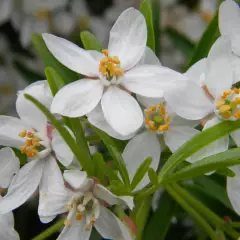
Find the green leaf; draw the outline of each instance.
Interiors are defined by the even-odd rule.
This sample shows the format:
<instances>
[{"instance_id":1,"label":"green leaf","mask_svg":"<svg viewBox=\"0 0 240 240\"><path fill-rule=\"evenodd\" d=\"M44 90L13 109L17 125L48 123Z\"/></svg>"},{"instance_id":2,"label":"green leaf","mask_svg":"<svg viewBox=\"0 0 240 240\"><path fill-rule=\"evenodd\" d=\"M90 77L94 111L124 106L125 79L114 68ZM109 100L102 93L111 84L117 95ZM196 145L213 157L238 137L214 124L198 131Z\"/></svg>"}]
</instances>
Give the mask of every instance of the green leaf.
<instances>
[{"instance_id":1,"label":"green leaf","mask_svg":"<svg viewBox=\"0 0 240 240\"><path fill-rule=\"evenodd\" d=\"M201 59L207 57L208 53L211 48L213 44L220 35L220 33L218 27L218 10L215 15L209 24L203 35L198 44L189 63L187 68L188 68Z\"/></svg>"},{"instance_id":2,"label":"green leaf","mask_svg":"<svg viewBox=\"0 0 240 240\"><path fill-rule=\"evenodd\" d=\"M25 98L33 103L47 118L51 123L58 131L71 150L75 155L80 163L83 169L91 176L93 175L93 168L92 164L91 159L88 158L82 149L76 142L69 132L55 117L47 108L33 97L27 94L24 94Z\"/></svg>"},{"instance_id":3,"label":"green leaf","mask_svg":"<svg viewBox=\"0 0 240 240\"><path fill-rule=\"evenodd\" d=\"M110 181L117 180L121 181L120 180L116 173L115 173L114 169L107 165L104 160L102 154L98 153L100 152L96 152L93 154L93 158L95 170L95 174L94 176L98 177L101 181L105 181L106 180L106 176L108 177Z\"/></svg>"},{"instance_id":4,"label":"green leaf","mask_svg":"<svg viewBox=\"0 0 240 240\"><path fill-rule=\"evenodd\" d=\"M65 84L63 80L59 74L51 67L46 67L45 70L45 74L47 78L48 84L51 90L53 96L55 96L59 89L61 89Z\"/></svg>"},{"instance_id":5,"label":"green leaf","mask_svg":"<svg viewBox=\"0 0 240 240\"><path fill-rule=\"evenodd\" d=\"M155 172L153 168L149 168L148 171L148 175L150 180L153 185L157 185L158 183L158 176L156 172Z\"/></svg>"},{"instance_id":6,"label":"green leaf","mask_svg":"<svg viewBox=\"0 0 240 240\"><path fill-rule=\"evenodd\" d=\"M130 188L130 181L127 168L126 169L126 165L122 157L122 153L118 150L117 144L114 142L116 141L104 132L97 128L92 125L90 125L92 129L96 132L101 139L103 141L107 148L114 161L117 163L119 172L121 176L124 183L129 190Z\"/></svg>"},{"instance_id":7,"label":"green leaf","mask_svg":"<svg viewBox=\"0 0 240 240\"><path fill-rule=\"evenodd\" d=\"M131 194L124 184L119 180L114 180L110 182L110 186L108 188L110 191L116 195L121 196L131 195Z\"/></svg>"},{"instance_id":8,"label":"green leaf","mask_svg":"<svg viewBox=\"0 0 240 240\"><path fill-rule=\"evenodd\" d=\"M160 22L161 19L160 18L160 1L158 0L151 0L152 6L152 12L153 24L155 39L155 52L157 56L159 56L160 50L161 45L160 40L161 39L160 36L161 33L160 28L161 23Z\"/></svg>"},{"instance_id":9,"label":"green leaf","mask_svg":"<svg viewBox=\"0 0 240 240\"><path fill-rule=\"evenodd\" d=\"M80 78L79 74L76 73L72 71L63 65L57 60L54 57L50 52L47 47L41 35L41 34L34 33L32 37L33 44L35 48L45 64L46 67L51 67L56 70L55 71L59 73L59 74L63 79L65 83L66 84L67 84L74 81L79 79Z\"/></svg>"},{"instance_id":10,"label":"green leaf","mask_svg":"<svg viewBox=\"0 0 240 240\"><path fill-rule=\"evenodd\" d=\"M158 239L164 240L171 224L171 222L177 208L178 208L177 204L167 192L164 192L161 196L157 210L153 213L146 226L144 231L142 240L150 240L148 239L155 240L160 240Z\"/></svg>"},{"instance_id":11,"label":"green leaf","mask_svg":"<svg viewBox=\"0 0 240 240\"><path fill-rule=\"evenodd\" d=\"M177 48L186 56L188 57L188 58L192 56L193 52L194 52L195 44L192 42L185 36L176 30L172 28L167 28L165 31L166 35L167 34L174 45Z\"/></svg>"},{"instance_id":12,"label":"green leaf","mask_svg":"<svg viewBox=\"0 0 240 240\"><path fill-rule=\"evenodd\" d=\"M131 183L131 190L134 190L136 187L141 181L144 177L148 171L149 167L150 166L152 162L152 158L150 157L144 160L144 161L139 167L136 171L136 172Z\"/></svg>"},{"instance_id":13,"label":"green leaf","mask_svg":"<svg viewBox=\"0 0 240 240\"><path fill-rule=\"evenodd\" d=\"M143 0L140 5L140 9L139 7L140 12L144 15L146 21L147 27L148 36L147 41L147 46L150 47L155 53L155 40L153 24L152 13L152 9L151 2L147 0Z\"/></svg>"},{"instance_id":14,"label":"green leaf","mask_svg":"<svg viewBox=\"0 0 240 240\"><path fill-rule=\"evenodd\" d=\"M95 50L100 52L104 49L103 48L101 44L96 38L93 34L88 31L84 31L80 33L81 40L85 49L88 50Z\"/></svg>"},{"instance_id":15,"label":"green leaf","mask_svg":"<svg viewBox=\"0 0 240 240\"><path fill-rule=\"evenodd\" d=\"M215 170L216 169L221 169L225 167L228 167L233 165L240 164L240 148L234 148L236 149L231 149L221 153L207 157L190 165L178 171L172 175L164 179L166 180L163 180L169 183L170 182L174 182L187 179L196 177Z\"/></svg>"},{"instance_id":16,"label":"green leaf","mask_svg":"<svg viewBox=\"0 0 240 240\"><path fill-rule=\"evenodd\" d=\"M145 226L147 223L151 208L152 197L150 196L149 196L145 198L140 200L141 201L135 201L135 206L130 216L133 219L137 226L138 230L137 237L136 239L142 239L142 235L145 228Z\"/></svg>"},{"instance_id":17,"label":"green leaf","mask_svg":"<svg viewBox=\"0 0 240 240\"><path fill-rule=\"evenodd\" d=\"M13 64L13 65L17 70L25 81L29 84L39 80L44 78L43 77L41 74L40 74L30 69L24 65L20 62L19 61L15 61Z\"/></svg>"},{"instance_id":18,"label":"green leaf","mask_svg":"<svg viewBox=\"0 0 240 240\"><path fill-rule=\"evenodd\" d=\"M159 174L159 180L162 181L168 173L170 173L177 165L185 160L193 154L216 140L240 128L240 120L236 120L238 121L224 121L212 127L207 129L195 136L178 149L168 160L164 166L162 168Z\"/></svg>"},{"instance_id":19,"label":"green leaf","mask_svg":"<svg viewBox=\"0 0 240 240\"><path fill-rule=\"evenodd\" d=\"M226 177L226 176L229 177L235 177L235 174L231 169L227 168L222 168L220 169L219 169L215 172L217 173Z\"/></svg>"},{"instance_id":20,"label":"green leaf","mask_svg":"<svg viewBox=\"0 0 240 240\"><path fill-rule=\"evenodd\" d=\"M205 176L200 176L196 178L195 177L194 181L198 186L202 187L202 191L203 191L208 195L222 203L223 205L232 210L232 208L231 204L227 195L226 188L217 182L213 180L209 177Z\"/></svg>"}]
</instances>

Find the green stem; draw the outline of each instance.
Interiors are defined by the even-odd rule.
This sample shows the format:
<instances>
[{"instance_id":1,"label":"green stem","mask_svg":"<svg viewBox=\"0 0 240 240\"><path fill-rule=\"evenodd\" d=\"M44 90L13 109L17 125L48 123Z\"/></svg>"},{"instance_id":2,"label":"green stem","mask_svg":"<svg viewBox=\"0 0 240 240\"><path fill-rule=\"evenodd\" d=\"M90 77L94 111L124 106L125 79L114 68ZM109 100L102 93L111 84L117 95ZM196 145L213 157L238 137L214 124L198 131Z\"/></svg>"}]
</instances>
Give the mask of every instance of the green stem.
<instances>
[{"instance_id":1,"label":"green stem","mask_svg":"<svg viewBox=\"0 0 240 240\"><path fill-rule=\"evenodd\" d=\"M175 199L182 208L190 214L192 215L192 216L195 220L205 231L212 240L219 240L218 236L216 234L209 224L205 221L205 219L201 217L201 215L190 206L175 190L172 186L168 185L167 184L166 189L171 196Z\"/></svg>"},{"instance_id":2,"label":"green stem","mask_svg":"<svg viewBox=\"0 0 240 240\"><path fill-rule=\"evenodd\" d=\"M65 219L62 219L60 220L46 230L37 236L32 239L33 240L42 240L47 238L56 232L65 225L64 224Z\"/></svg>"},{"instance_id":3,"label":"green stem","mask_svg":"<svg viewBox=\"0 0 240 240\"><path fill-rule=\"evenodd\" d=\"M205 206L198 200L195 198L185 190L176 183L173 183L172 186L175 191L182 197L191 205L199 211L204 217L208 219L211 224L224 230L226 230L224 231L235 239L238 239L240 236L240 234L233 229L232 229L230 225L226 224L224 220L222 219L209 209Z\"/></svg>"}]
</instances>

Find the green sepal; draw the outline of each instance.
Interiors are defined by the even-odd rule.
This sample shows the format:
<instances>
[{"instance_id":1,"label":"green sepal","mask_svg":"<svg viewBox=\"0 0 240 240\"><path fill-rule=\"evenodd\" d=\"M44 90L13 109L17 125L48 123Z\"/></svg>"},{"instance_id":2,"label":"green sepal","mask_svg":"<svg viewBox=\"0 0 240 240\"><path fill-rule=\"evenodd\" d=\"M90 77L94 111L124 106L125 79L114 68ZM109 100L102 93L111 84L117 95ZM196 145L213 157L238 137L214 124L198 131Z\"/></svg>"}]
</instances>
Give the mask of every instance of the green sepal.
<instances>
[{"instance_id":1,"label":"green sepal","mask_svg":"<svg viewBox=\"0 0 240 240\"><path fill-rule=\"evenodd\" d=\"M104 49L103 48L101 44L93 34L88 31L84 31L80 33L80 37L84 47L87 50L95 50L100 52Z\"/></svg>"},{"instance_id":2,"label":"green sepal","mask_svg":"<svg viewBox=\"0 0 240 240\"><path fill-rule=\"evenodd\" d=\"M158 176L156 172L155 172L153 168L149 168L148 171L148 176L150 180L153 185L157 185L158 183Z\"/></svg>"}]
</instances>

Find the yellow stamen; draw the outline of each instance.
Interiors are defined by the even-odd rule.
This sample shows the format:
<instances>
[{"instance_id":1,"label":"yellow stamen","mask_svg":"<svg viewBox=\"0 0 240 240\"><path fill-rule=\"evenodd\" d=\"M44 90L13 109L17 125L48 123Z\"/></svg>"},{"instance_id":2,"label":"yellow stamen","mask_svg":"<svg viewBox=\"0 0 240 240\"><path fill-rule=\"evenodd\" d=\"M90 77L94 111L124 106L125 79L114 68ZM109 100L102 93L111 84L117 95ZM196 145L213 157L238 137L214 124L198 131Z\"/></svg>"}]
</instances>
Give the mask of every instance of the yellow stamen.
<instances>
[{"instance_id":1,"label":"yellow stamen","mask_svg":"<svg viewBox=\"0 0 240 240\"><path fill-rule=\"evenodd\" d=\"M240 104L240 97L238 97L234 99L233 102L237 104Z\"/></svg>"},{"instance_id":2,"label":"yellow stamen","mask_svg":"<svg viewBox=\"0 0 240 240\"><path fill-rule=\"evenodd\" d=\"M222 114L228 111L230 111L231 107L229 105L225 105L225 104L219 107L219 113Z\"/></svg>"},{"instance_id":3,"label":"yellow stamen","mask_svg":"<svg viewBox=\"0 0 240 240\"><path fill-rule=\"evenodd\" d=\"M240 119L240 112L238 112L234 114L234 117L238 119L239 117Z\"/></svg>"},{"instance_id":4,"label":"yellow stamen","mask_svg":"<svg viewBox=\"0 0 240 240\"><path fill-rule=\"evenodd\" d=\"M83 218L83 216L81 215L76 215L76 219L77 221L81 221Z\"/></svg>"},{"instance_id":5,"label":"yellow stamen","mask_svg":"<svg viewBox=\"0 0 240 240\"><path fill-rule=\"evenodd\" d=\"M165 106L162 104L157 105L159 106L160 113L163 115L165 115L166 111Z\"/></svg>"},{"instance_id":6,"label":"yellow stamen","mask_svg":"<svg viewBox=\"0 0 240 240\"><path fill-rule=\"evenodd\" d=\"M158 131L168 131L169 127L169 125L167 124L163 124L165 125L160 125L158 129Z\"/></svg>"},{"instance_id":7,"label":"yellow stamen","mask_svg":"<svg viewBox=\"0 0 240 240\"><path fill-rule=\"evenodd\" d=\"M217 108L218 108L225 104L225 101L221 99L217 100L216 99L216 104Z\"/></svg>"},{"instance_id":8,"label":"yellow stamen","mask_svg":"<svg viewBox=\"0 0 240 240\"><path fill-rule=\"evenodd\" d=\"M64 222L65 227L66 226L69 226L69 228L72 224L70 220L66 219Z\"/></svg>"},{"instance_id":9,"label":"yellow stamen","mask_svg":"<svg viewBox=\"0 0 240 240\"><path fill-rule=\"evenodd\" d=\"M240 92L240 90L237 88L233 88L234 93L239 94Z\"/></svg>"},{"instance_id":10,"label":"yellow stamen","mask_svg":"<svg viewBox=\"0 0 240 240\"><path fill-rule=\"evenodd\" d=\"M25 130L21 132L20 131L19 136L23 138L26 137L27 131L28 130Z\"/></svg>"},{"instance_id":11,"label":"yellow stamen","mask_svg":"<svg viewBox=\"0 0 240 240\"><path fill-rule=\"evenodd\" d=\"M232 92L231 90L227 90L223 92L222 99L224 99L228 97Z\"/></svg>"},{"instance_id":12,"label":"yellow stamen","mask_svg":"<svg viewBox=\"0 0 240 240\"><path fill-rule=\"evenodd\" d=\"M103 52L102 53L107 57L109 52L107 51L109 50L105 49L101 51Z\"/></svg>"}]
</instances>

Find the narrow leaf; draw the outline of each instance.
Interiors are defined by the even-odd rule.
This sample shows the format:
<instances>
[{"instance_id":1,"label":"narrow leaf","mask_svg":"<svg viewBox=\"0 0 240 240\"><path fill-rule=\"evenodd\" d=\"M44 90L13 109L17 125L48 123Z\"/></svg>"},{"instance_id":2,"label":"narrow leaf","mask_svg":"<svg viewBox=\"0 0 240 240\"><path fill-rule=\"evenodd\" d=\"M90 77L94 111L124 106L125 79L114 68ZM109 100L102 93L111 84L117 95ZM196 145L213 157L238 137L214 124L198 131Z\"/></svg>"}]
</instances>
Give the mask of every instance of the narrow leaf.
<instances>
[{"instance_id":1,"label":"narrow leaf","mask_svg":"<svg viewBox=\"0 0 240 240\"><path fill-rule=\"evenodd\" d=\"M41 34L34 33L32 37L33 44L38 53L42 59L46 67L48 66L51 67L57 71L63 79L65 83L66 84L71 82L80 78L79 74L76 73L67 68L54 58L54 57L50 52L47 47L41 35Z\"/></svg>"},{"instance_id":2,"label":"narrow leaf","mask_svg":"<svg viewBox=\"0 0 240 240\"><path fill-rule=\"evenodd\" d=\"M51 67L47 67L46 69L45 67L45 74L47 78L48 84L50 88L53 95L54 96L55 96L59 89L63 87L65 85L63 80L59 74Z\"/></svg>"},{"instance_id":3,"label":"narrow leaf","mask_svg":"<svg viewBox=\"0 0 240 240\"><path fill-rule=\"evenodd\" d=\"M223 168L219 169L215 172L226 177L235 177L235 174L231 169L227 168Z\"/></svg>"},{"instance_id":4,"label":"narrow leaf","mask_svg":"<svg viewBox=\"0 0 240 240\"><path fill-rule=\"evenodd\" d=\"M201 149L206 146L218 139L240 128L240 120L236 120L238 121L224 121L210 128L209 128L195 136L187 142L181 147L170 157L166 163L162 168L159 174L159 179L160 181L177 166L177 165L185 160L193 154Z\"/></svg>"},{"instance_id":5,"label":"narrow leaf","mask_svg":"<svg viewBox=\"0 0 240 240\"><path fill-rule=\"evenodd\" d=\"M153 185L157 185L158 183L158 176L156 172L155 172L153 168L149 168L148 171L148 175L150 180Z\"/></svg>"},{"instance_id":6,"label":"narrow leaf","mask_svg":"<svg viewBox=\"0 0 240 240\"><path fill-rule=\"evenodd\" d=\"M228 167L233 165L240 164L240 148L236 148L218 154L207 157L188 166L178 171L172 175L163 180L169 183L170 182L175 182L181 180L192 178L196 177L215 170L216 169L221 169L225 167Z\"/></svg>"},{"instance_id":7,"label":"narrow leaf","mask_svg":"<svg viewBox=\"0 0 240 240\"><path fill-rule=\"evenodd\" d=\"M164 240L171 224L171 222L177 208L178 208L177 204L167 192L164 192L161 196L157 210L151 215L151 217L148 222L144 231L143 238L141 239L146 240L150 239L153 240L160 240L158 239Z\"/></svg>"},{"instance_id":8,"label":"narrow leaf","mask_svg":"<svg viewBox=\"0 0 240 240\"><path fill-rule=\"evenodd\" d=\"M121 176L123 181L127 188L130 188L130 181L127 168L126 169L126 165L122 157L122 153L119 151L117 146L113 138L112 138L104 132L97 128L92 125L91 126L92 128L98 135L104 143L109 151L110 154L115 162L117 163L119 172Z\"/></svg>"},{"instance_id":9,"label":"narrow leaf","mask_svg":"<svg viewBox=\"0 0 240 240\"><path fill-rule=\"evenodd\" d=\"M161 40L160 36L161 32L160 28L161 24L160 20L160 11L161 13L160 5L160 1L158 0L151 0L152 6L152 12L153 24L155 39L155 52L158 57L160 52L161 47L161 43L160 40Z\"/></svg>"},{"instance_id":10,"label":"narrow leaf","mask_svg":"<svg viewBox=\"0 0 240 240\"><path fill-rule=\"evenodd\" d=\"M46 107L34 98L28 94L24 94L25 98L32 102L47 118L51 123L58 131L64 140L75 155L80 163L83 169L91 176L92 176L93 172L92 162L88 160L91 160L84 153L80 147L76 142L69 132L55 117Z\"/></svg>"},{"instance_id":11,"label":"narrow leaf","mask_svg":"<svg viewBox=\"0 0 240 240\"><path fill-rule=\"evenodd\" d=\"M208 195L222 203L223 205L232 210L232 208L231 204L227 195L226 188L219 183L209 177L205 176L198 176L200 177L196 177L194 180L195 183L202 188L202 192L203 191Z\"/></svg>"},{"instance_id":12,"label":"narrow leaf","mask_svg":"<svg viewBox=\"0 0 240 240\"><path fill-rule=\"evenodd\" d=\"M93 34L88 31L84 31L80 33L81 40L85 49L88 50L95 50L101 52L103 48L101 44L96 38Z\"/></svg>"},{"instance_id":13,"label":"narrow leaf","mask_svg":"<svg viewBox=\"0 0 240 240\"><path fill-rule=\"evenodd\" d=\"M153 24L152 13L152 9L151 2L147 0L143 0L140 5L140 9L139 7L140 12L144 15L146 21L148 33L147 44L148 48L149 46L155 53L155 40Z\"/></svg>"},{"instance_id":14,"label":"narrow leaf","mask_svg":"<svg viewBox=\"0 0 240 240\"><path fill-rule=\"evenodd\" d=\"M218 27L218 10L215 15L209 24L203 35L198 44L189 63L187 68L188 68L201 59L205 57L207 57L209 51L213 44L220 35L220 33Z\"/></svg>"},{"instance_id":15,"label":"narrow leaf","mask_svg":"<svg viewBox=\"0 0 240 240\"><path fill-rule=\"evenodd\" d=\"M146 159L145 160L139 167L136 171L136 172L131 183L131 188L133 191L136 187L141 181L144 177L147 172L148 172L149 166L150 166L152 162L152 158L150 157Z\"/></svg>"}]
</instances>

